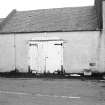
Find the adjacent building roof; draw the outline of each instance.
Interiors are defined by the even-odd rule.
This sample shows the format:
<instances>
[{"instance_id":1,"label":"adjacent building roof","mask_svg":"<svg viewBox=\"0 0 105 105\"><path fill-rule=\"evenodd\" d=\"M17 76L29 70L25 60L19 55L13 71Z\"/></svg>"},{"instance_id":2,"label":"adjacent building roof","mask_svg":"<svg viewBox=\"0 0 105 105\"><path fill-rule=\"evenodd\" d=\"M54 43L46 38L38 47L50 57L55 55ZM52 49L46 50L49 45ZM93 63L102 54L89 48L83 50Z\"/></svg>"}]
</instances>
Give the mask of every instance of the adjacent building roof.
<instances>
[{"instance_id":1,"label":"adjacent building roof","mask_svg":"<svg viewBox=\"0 0 105 105\"><path fill-rule=\"evenodd\" d=\"M5 18L0 18L0 24L4 19Z\"/></svg>"},{"instance_id":2,"label":"adjacent building roof","mask_svg":"<svg viewBox=\"0 0 105 105\"><path fill-rule=\"evenodd\" d=\"M100 29L99 26L98 22L97 17L95 6L88 6L86 7L71 7L65 8L47 9L40 10L22 11L15 11L15 10L10 13L9 16L7 16L0 25L0 32L3 33L13 33L30 32L48 32L65 31L81 31L96 30Z\"/></svg>"}]
</instances>

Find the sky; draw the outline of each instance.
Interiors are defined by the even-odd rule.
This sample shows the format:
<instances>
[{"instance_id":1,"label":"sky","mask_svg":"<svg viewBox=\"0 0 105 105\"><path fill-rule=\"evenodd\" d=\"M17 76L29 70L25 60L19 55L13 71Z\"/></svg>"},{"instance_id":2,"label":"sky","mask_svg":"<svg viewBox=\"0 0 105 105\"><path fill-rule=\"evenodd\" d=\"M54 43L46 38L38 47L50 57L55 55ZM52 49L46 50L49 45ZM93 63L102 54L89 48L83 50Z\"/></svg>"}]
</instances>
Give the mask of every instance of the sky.
<instances>
[{"instance_id":1,"label":"sky","mask_svg":"<svg viewBox=\"0 0 105 105\"><path fill-rule=\"evenodd\" d=\"M30 10L42 9L55 8L68 7L72 7L85 6L94 5L94 0L0 0L0 18L4 18L13 10L11 9L15 9L19 11Z\"/></svg>"}]
</instances>

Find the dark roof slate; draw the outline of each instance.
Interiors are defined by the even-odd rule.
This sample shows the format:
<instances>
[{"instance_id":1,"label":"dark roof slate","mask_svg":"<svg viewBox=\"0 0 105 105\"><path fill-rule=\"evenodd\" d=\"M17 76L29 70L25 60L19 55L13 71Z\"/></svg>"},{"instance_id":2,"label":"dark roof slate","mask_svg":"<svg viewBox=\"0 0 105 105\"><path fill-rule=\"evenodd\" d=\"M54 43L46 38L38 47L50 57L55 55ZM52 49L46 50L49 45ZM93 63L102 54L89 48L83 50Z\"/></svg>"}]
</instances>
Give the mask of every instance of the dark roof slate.
<instances>
[{"instance_id":1,"label":"dark roof slate","mask_svg":"<svg viewBox=\"0 0 105 105\"><path fill-rule=\"evenodd\" d=\"M96 11L95 6L89 6L85 7L68 7L64 8L48 9L39 10L23 11L17 11L12 15L8 17L7 18L6 23L5 23L5 19L4 22L5 24L2 24L1 25L2 28L1 28L0 32L4 33L19 32L44 32L66 31L78 31L91 30L95 30L99 29L99 26L97 20Z\"/></svg>"},{"instance_id":2,"label":"dark roof slate","mask_svg":"<svg viewBox=\"0 0 105 105\"><path fill-rule=\"evenodd\" d=\"M0 24L4 19L5 18L0 18Z\"/></svg>"}]
</instances>

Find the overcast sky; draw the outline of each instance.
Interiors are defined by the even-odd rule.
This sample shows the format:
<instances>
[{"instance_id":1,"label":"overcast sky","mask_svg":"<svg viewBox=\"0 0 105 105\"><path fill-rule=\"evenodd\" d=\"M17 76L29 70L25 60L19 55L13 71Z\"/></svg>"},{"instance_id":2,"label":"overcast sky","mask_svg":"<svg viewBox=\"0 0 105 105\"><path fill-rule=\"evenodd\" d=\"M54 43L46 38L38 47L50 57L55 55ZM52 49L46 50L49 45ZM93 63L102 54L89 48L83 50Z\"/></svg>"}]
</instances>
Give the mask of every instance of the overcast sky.
<instances>
[{"instance_id":1,"label":"overcast sky","mask_svg":"<svg viewBox=\"0 0 105 105\"><path fill-rule=\"evenodd\" d=\"M94 4L94 0L0 0L0 18L3 18L9 14L10 11L11 13L12 9L16 9L20 11L23 10L31 10L40 9L53 8L68 7L81 6L85 6L92 5Z\"/></svg>"}]
</instances>

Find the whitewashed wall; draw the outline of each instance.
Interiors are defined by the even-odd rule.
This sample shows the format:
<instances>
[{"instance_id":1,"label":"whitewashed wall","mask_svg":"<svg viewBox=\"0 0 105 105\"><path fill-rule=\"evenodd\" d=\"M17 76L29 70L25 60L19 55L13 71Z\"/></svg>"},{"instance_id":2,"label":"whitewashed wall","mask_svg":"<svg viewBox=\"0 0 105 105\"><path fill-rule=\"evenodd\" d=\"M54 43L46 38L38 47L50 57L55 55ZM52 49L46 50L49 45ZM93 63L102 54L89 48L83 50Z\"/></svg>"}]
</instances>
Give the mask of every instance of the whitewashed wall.
<instances>
[{"instance_id":1,"label":"whitewashed wall","mask_svg":"<svg viewBox=\"0 0 105 105\"><path fill-rule=\"evenodd\" d=\"M100 71L105 72L105 33L104 30L101 36L100 34L99 41L100 39L99 44L98 50L99 48L98 53L99 57L98 58L98 63L97 61L98 65L98 68L96 68Z\"/></svg>"},{"instance_id":2,"label":"whitewashed wall","mask_svg":"<svg viewBox=\"0 0 105 105\"><path fill-rule=\"evenodd\" d=\"M24 34L17 34L16 37L16 42L17 50L16 48L17 54L17 67L22 71L27 71L28 65L28 52L29 48L28 44L28 40L32 39L32 38L44 36L47 37L58 37L65 40L64 47L64 68L66 71L67 72L79 72L83 70L84 69L88 69L89 67L89 63L96 63L98 58L97 59L98 43L98 39L100 34L99 33L101 32L94 32L96 31L91 32L87 31L88 32L63 32L47 33L40 33Z\"/></svg>"},{"instance_id":3,"label":"whitewashed wall","mask_svg":"<svg viewBox=\"0 0 105 105\"><path fill-rule=\"evenodd\" d=\"M9 34L10 35L0 35L0 72L4 72L9 71L14 69L14 36Z\"/></svg>"},{"instance_id":4,"label":"whitewashed wall","mask_svg":"<svg viewBox=\"0 0 105 105\"><path fill-rule=\"evenodd\" d=\"M31 40L32 38L44 36L49 37L58 37L65 40L64 47L64 57L63 55L64 63L64 68L66 71L67 72L82 72L84 68L85 69L88 69L89 67L89 63L100 63L100 62L96 60L99 60L99 56L96 55L99 54L98 50L99 50L98 46L99 41L99 37L100 33L99 31L85 31L81 32L82 31L78 32L61 32L43 33L39 33L15 34L16 36L16 41L15 39L16 45L16 66L21 72L25 71L26 73L28 70L28 63L29 59L28 52L29 49L28 40ZM13 42L14 44L14 36L12 35L0 35L0 70L2 71L11 70L13 67L14 69L14 47ZM100 69L99 65L97 65L96 70L97 68L101 71L105 70L104 69ZM101 66L105 66L105 65L101 65Z\"/></svg>"}]
</instances>

